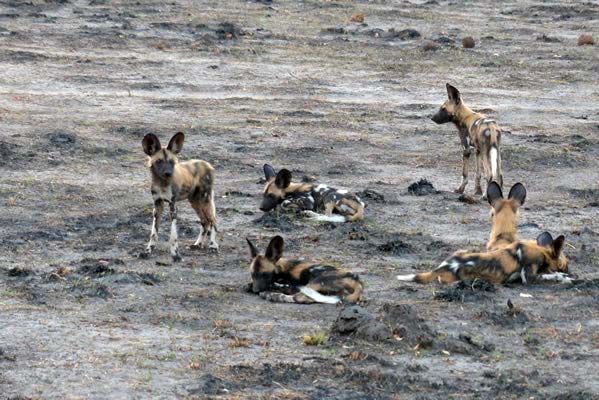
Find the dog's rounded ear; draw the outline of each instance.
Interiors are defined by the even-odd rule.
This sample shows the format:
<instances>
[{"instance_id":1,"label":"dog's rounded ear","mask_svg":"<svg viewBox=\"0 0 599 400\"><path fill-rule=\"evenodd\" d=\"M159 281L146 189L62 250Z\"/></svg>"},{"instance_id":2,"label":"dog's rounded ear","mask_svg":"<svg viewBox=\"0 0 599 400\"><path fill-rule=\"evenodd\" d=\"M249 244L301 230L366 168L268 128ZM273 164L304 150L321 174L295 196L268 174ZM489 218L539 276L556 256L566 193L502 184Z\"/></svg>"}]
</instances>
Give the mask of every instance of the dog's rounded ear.
<instances>
[{"instance_id":1,"label":"dog's rounded ear","mask_svg":"<svg viewBox=\"0 0 599 400\"><path fill-rule=\"evenodd\" d=\"M276 235L270 242L266 250L265 257L271 261L276 263L281 257L283 252L284 242L283 237Z\"/></svg>"},{"instance_id":2,"label":"dog's rounded ear","mask_svg":"<svg viewBox=\"0 0 599 400\"><path fill-rule=\"evenodd\" d=\"M292 176L290 171L286 169L283 169L276 175L275 184L278 188L283 189L287 188L290 184L291 182Z\"/></svg>"},{"instance_id":3,"label":"dog's rounded ear","mask_svg":"<svg viewBox=\"0 0 599 400\"><path fill-rule=\"evenodd\" d=\"M538 245L540 246L547 247L552 247L553 245L553 239L550 233L548 232L543 232L538 236L536 240Z\"/></svg>"},{"instance_id":4,"label":"dog's rounded ear","mask_svg":"<svg viewBox=\"0 0 599 400\"><path fill-rule=\"evenodd\" d=\"M168 150L174 152L172 153L178 154L182 149L185 136L183 132L177 132L170 140L168 145L167 148Z\"/></svg>"},{"instance_id":5,"label":"dog's rounded ear","mask_svg":"<svg viewBox=\"0 0 599 400\"><path fill-rule=\"evenodd\" d=\"M523 184L521 183L517 183L512 186L508 195L508 199L516 200L518 207L523 205L525 201L527 192Z\"/></svg>"},{"instance_id":6,"label":"dog's rounded ear","mask_svg":"<svg viewBox=\"0 0 599 400\"><path fill-rule=\"evenodd\" d=\"M246 240L250 248L251 255L252 259L256 257L259 253L259 252L255 245L251 242L249 238L246 237Z\"/></svg>"},{"instance_id":7,"label":"dog's rounded ear","mask_svg":"<svg viewBox=\"0 0 599 400\"><path fill-rule=\"evenodd\" d=\"M458 89L448 83L446 83L446 87L449 100L451 100L453 103L458 104L461 102L461 95Z\"/></svg>"},{"instance_id":8,"label":"dog's rounded ear","mask_svg":"<svg viewBox=\"0 0 599 400\"><path fill-rule=\"evenodd\" d=\"M276 173L274 169L271 165L267 164L264 164L263 169L265 176L265 177L267 181L276 176Z\"/></svg>"},{"instance_id":9,"label":"dog's rounded ear","mask_svg":"<svg viewBox=\"0 0 599 400\"><path fill-rule=\"evenodd\" d=\"M503 196L501 188L497 182L493 181L488 184L487 189L487 199L489 203L492 207L495 207L498 203L498 201L503 199Z\"/></svg>"},{"instance_id":10,"label":"dog's rounded ear","mask_svg":"<svg viewBox=\"0 0 599 400\"><path fill-rule=\"evenodd\" d=\"M142 141L142 144L144 152L149 156L151 156L161 149L161 145L159 140L155 135L150 133L145 135Z\"/></svg>"},{"instance_id":11,"label":"dog's rounded ear","mask_svg":"<svg viewBox=\"0 0 599 400\"><path fill-rule=\"evenodd\" d=\"M553 241L553 245L554 253L556 257L560 255L562 250L563 250L563 246L565 241L565 239L564 235L560 235Z\"/></svg>"}]
</instances>

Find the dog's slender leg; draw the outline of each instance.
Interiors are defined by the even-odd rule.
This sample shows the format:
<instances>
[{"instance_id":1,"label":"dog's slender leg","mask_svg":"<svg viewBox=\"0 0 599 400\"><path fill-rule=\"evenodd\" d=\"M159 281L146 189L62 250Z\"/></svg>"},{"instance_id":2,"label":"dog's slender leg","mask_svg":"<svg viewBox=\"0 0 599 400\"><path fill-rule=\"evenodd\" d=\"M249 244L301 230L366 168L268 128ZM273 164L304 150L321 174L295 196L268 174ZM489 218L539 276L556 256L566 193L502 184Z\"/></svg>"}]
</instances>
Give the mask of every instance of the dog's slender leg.
<instances>
[{"instance_id":1,"label":"dog's slender leg","mask_svg":"<svg viewBox=\"0 0 599 400\"><path fill-rule=\"evenodd\" d=\"M290 303L294 303L296 302L293 295L287 295L282 293L272 292L260 292L260 297L269 301L273 302Z\"/></svg>"},{"instance_id":2,"label":"dog's slender leg","mask_svg":"<svg viewBox=\"0 0 599 400\"><path fill-rule=\"evenodd\" d=\"M482 195L481 179L483 168L483 160L482 156L480 152L476 152L476 167L475 188L475 195Z\"/></svg>"},{"instance_id":3,"label":"dog's slender leg","mask_svg":"<svg viewBox=\"0 0 599 400\"><path fill-rule=\"evenodd\" d=\"M153 218L151 229L150 239L147 248L147 252L151 254L155 247L158 240L157 236L159 227L160 220L163 210L163 201L160 199L154 201Z\"/></svg>"},{"instance_id":4,"label":"dog's slender leg","mask_svg":"<svg viewBox=\"0 0 599 400\"><path fill-rule=\"evenodd\" d=\"M170 243L170 252L172 257L175 262L182 260L179 254L178 244L177 223L177 211L176 202L173 198L170 203L170 213L171 227L169 243Z\"/></svg>"},{"instance_id":5,"label":"dog's slender leg","mask_svg":"<svg viewBox=\"0 0 599 400\"><path fill-rule=\"evenodd\" d=\"M201 248L202 246L202 241L204 230L204 229L201 223L199 227L199 234L197 238L197 239L192 246L194 248Z\"/></svg>"},{"instance_id":6,"label":"dog's slender leg","mask_svg":"<svg viewBox=\"0 0 599 400\"><path fill-rule=\"evenodd\" d=\"M459 187L456 191L456 193L463 193L468 182L468 166L471 153L471 149L470 149L469 145L468 145L464 147L463 154L463 164L462 177L462 181Z\"/></svg>"},{"instance_id":7,"label":"dog's slender leg","mask_svg":"<svg viewBox=\"0 0 599 400\"><path fill-rule=\"evenodd\" d=\"M210 197L210 203L209 207L210 213L209 219L210 223L210 234L209 251L219 252L219 246L216 240L216 226L217 222L215 205L214 196L213 190Z\"/></svg>"}]
</instances>

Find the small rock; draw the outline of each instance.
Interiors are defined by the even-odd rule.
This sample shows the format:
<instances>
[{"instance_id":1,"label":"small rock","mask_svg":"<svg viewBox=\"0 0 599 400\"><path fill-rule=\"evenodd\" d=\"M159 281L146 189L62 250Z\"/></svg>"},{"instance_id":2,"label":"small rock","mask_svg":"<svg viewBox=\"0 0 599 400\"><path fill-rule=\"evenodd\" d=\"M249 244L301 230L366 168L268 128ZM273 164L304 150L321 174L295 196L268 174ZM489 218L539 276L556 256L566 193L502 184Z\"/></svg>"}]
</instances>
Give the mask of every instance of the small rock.
<instances>
[{"instance_id":1,"label":"small rock","mask_svg":"<svg viewBox=\"0 0 599 400\"><path fill-rule=\"evenodd\" d=\"M594 41L592 35L588 34L583 34L579 36L577 44L578 44L578 46L590 45L594 45Z\"/></svg>"},{"instance_id":2,"label":"small rock","mask_svg":"<svg viewBox=\"0 0 599 400\"><path fill-rule=\"evenodd\" d=\"M475 46L475 42L473 38L469 36L462 39L462 47L465 48L474 48Z\"/></svg>"}]
</instances>

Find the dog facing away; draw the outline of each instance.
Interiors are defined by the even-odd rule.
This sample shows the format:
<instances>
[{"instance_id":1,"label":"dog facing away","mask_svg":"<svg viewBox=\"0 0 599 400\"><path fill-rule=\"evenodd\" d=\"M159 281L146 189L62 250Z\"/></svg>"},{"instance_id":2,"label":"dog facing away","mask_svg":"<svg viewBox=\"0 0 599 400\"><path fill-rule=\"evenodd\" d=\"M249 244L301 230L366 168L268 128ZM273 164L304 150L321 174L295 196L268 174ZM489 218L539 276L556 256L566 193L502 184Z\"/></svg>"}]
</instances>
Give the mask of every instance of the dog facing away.
<instances>
[{"instance_id":1,"label":"dog facing away","mask_svg":"<svg viewBox=\"0 0 599 400\"><path fill-rule=\"evenodd\" d=\"M444 261L433 271L415 274L397 276L397 280L421 283L429 283L434 280L444 283L450 283L458 281L480 279L495 284L502 284L520 280L525 284L537 278L544 280L568 283L573 281L565 275L568 273L568 261L562 250L565 239L563 235L554 240L549 232L545 232L538 236L536 241L517 241L506 247L486 253L479 253L464 251L458 251Z\"/></svg>"},{"instance_id":2,"label":"dog facing away","mask_svg":"<svg viewBox=\"0 0 599 400\"><path fill-rule=\"evenodd\" d=\"M519 183L514 184L510 190L507 199L503 197L501 187L495 182L490 182L487 188L487 199L491 207L491 219L492 227L489 239L486 246L489 251L496 250L509 245L518 240L517 224L519 212L519 208L524 204L527 192L523 184Z\"/></svg>"},{"instance_id":3,"label":"dog facing away","mask_svg":"<svg viewBox=\"0 0 599 400\"><path fill-rule=\"evenodd\" d=\"M448 98L442 105L440 109L431 119L438 124L453 122L457 128L463 150L462 181L456 192L463 193L468 182L468 164L473 148L476 153L476 167L475 194L482 195L481 176L484 172L487 183L494 181L503 187L500 148L501 131L495 121L482 114L475 112L465 105L458 90L447 82L446 86Z\"/></svg>"},{"instance_id":4,"label":"dog facing away","mask_svg":"<svg viewBox=\"0 0 599 400\"><path fill-rule=\"evenodd\" d=\"M284 243L282 236L275 236L270 242L263 256L251 241L246 238L250 249L252 259L250 267L252 281L250 285L251 291L270 301L289 303L319 303L336 304L340 302L355 303L361 299L363 288L358 276L348 271L334 266L298 259L292 259L282 258Z\"/></svg>"},{"instance_id":5,"label":"dog facing away","mask_svg":"<svg viewBox=\"0 0 599 400\"><path fill-rule=\"evenodd\" d=\"M263 199L260 206L260 210L267 212L273 209L278 205L285 209L294 209L303 211L317 221L338 222L354 222L363 219L365 205L359 197L344 190L335 189L323 184L302 183L292 182L292 174L288 169L282 169L277 174L272 166L265 164L263 168L266 180L266 184L263 193Z\"/></svg>"},{"instance_id":6,"label":"dog facing away","mask_svg":"<svg viewBox=\"0 0 599 400\"><path fill-rule=\"evenodd\" d=\"M167 147L163 148L158 138L152 134L145 135L142 142L143 150L148 156L148 164L152 176L151 191L154 203L153 216L150 238L146 251L151 254L157 244L159 223L165 204L169 204L171 225L170 238L170 253L175 261L181 261L178 245L177 222L177 202L187 198L200 220L200 233L194 245L196 247L204 247L208 234L210 238L209 249L213 251L218 251L218 245L216 241L217 224L213 190L214 176L214 169L208 162L201 160L191 160L179 163L177 156L182 149L185 135L181 132L177 132L170 140Z\"/></svg>"}]
</instances>

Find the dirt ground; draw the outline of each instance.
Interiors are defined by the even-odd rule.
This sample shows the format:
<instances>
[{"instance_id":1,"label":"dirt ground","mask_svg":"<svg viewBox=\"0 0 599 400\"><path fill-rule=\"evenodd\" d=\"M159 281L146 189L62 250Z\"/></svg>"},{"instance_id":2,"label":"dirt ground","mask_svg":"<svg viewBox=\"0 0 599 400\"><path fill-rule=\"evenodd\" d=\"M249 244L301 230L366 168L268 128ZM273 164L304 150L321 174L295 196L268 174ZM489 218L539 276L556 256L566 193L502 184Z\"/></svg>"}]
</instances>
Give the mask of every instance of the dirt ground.
<instances>
[{"instance_id":1,"label":"dirt ground","mask_svg":"<svg viewBox=\"0 0 599 400\"><path fill-rule=\"evenodd\" d=\"M0 399L72 398L451 399L599 399L599 110L599 61L597 46L576 46L580 33L599 33L599 3L569 1L300 1L290 0L222 1L2 0L0 8ZM460 88L466 103L498 120L504 131L502 149L506 187L520 181L529 189L518 227L522 238L533 238L543 230L566 235L571 271L581 280L576 284L419 286L395 281L395 274L430 269L457 248L483 249L490 229L487 203L464 204L452 191L459 184L461 152L455 127L435 125L429 118L445 98L446 81ZM249 281L247 235L263 249L274 234L284 235L288 255L301 255L344 265L360 275L365 283L365 310L392 331L391 337L368 340L356 334L341 334L331 329L341 309L334 306L273 304L244 291ZM183 261L173 265L165 248L151 259L138 259L149 238L152 199L140 139L150 131L165 141L179 129L187 134L182 159L203 158L216 166L220 255L189 249L199 229L195 216L188 205L180 206L179 225ZM265 161L340 188L361 192L368 205L363 223L339 225L313 223L292 215L259 212L262 170ZM422 197L409 194L408 185L427 178L437 190ZM319 346L305 346L302 336L321 332L329 338ZM477 47L465 50L459 45L464 36L473 36ZM365 14L365 24L349 21L357 11Z\"/></svg>"}]
</instances>

